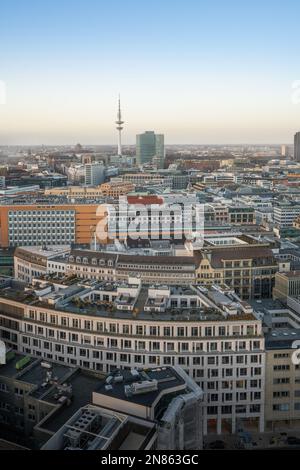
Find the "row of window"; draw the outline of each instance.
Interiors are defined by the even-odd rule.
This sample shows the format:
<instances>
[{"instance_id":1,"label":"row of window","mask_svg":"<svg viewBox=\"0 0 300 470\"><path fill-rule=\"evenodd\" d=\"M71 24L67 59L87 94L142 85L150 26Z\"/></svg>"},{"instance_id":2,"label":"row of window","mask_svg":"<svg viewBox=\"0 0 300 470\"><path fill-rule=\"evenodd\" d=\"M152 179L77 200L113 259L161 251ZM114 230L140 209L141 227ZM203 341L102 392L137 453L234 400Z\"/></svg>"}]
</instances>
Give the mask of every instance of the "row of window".
<instances>
[{"instance_id":1,"label":"row of window","mask_svg":"<svg viewBox=\"0 0 300 470\"><path fill-rule=\"evenodd\" d=\"M236 406L229 405L221 406L220 410L222 414L225 414L232 415L233 411L234 408L237 415L241 414L252 413L260 413L260 405L256 404L254 405L250 405L249 408L249 412L247 406L239 405L234 405ZM219 414L219 410L217 406L208 406L207 409L207 415L217 415Z\"/></svg>"},{"instance_id":2,"label":"row of window","mask_svg":"<svg viewBox=\"0 0 300 470\"><path fill-rule=\"evenodd\" d=\"M100 351L92 351L92 358L86 349L80 349L78 358L71 358L64 355L54 355L50 353L44 352L43 356L48 359L80 366L97 370L111 371L121 366L127 368L130 363L141 366L145 364L145 355L135 355L131 358L126 354L121 354L119 360L119 366L117 362L116 354L109 352L105 353L106 364L103 364L103 353ZM261 368L252 368L247 375L252 377L256 376L258 378L228 380L201 382L201 388L211 396L211 390L217 394L219 390L227 390L231 391L235 388L241 390L245 390L249 392L249 388L253 389L256 388L260 389L262 384L261 375ZM175 365L174 358L168 357L159 358L158 356L149 356L147 364L152 365ZM176 357L176 364L184 367L188 367L188 358L184 357ZM190 373L196 378L203 377L205 370L201 370L201 375L198 370L190 369ZM90 363L88 359L100 359L102 363ZM28 354L32 353L31 349L23 347L23 351ZM42 356L42 351L37 351L33 353L37 356ZM258 400L261 395L256 395L251 398ZM55 351L61 354L62 351Z\"/></svg>"},{"instance_id":3,"label":"row of window","mask_svg":"<svg viewBox=\"0 0 300 470\"><path fill-rule=\"evenodd\" d=\"M274 391L273 394L273 398L282 398L289 397L290 395L290 391L288 390L284 390L282 391ZM294 396L296 397L300 397L300 390L295 390L294 392Z\"/></svg>"},{"instance_id":4,"label":"row of window","mask_svg":"<svg viewBox=\"0 0 300 470\"><path fill-rule=\"evenodd\" d=\"M14 218L21 215L23 216L27 216L29 215L33 216L42 215L55 215L59 216L68 215L68 216L73 215L75 211L73 210L53 210L49 211L43 210L28 210L24 211L20 210L15 210L17 211L9 211L9 217Z\"/></svg>"},{"instance_id":5,"label":"row of window","mask_svg":"<svg viewBox=\"0 0 300 470\"><path fill-rule=\"evenodd\" d=\"M243 392L231 393L233 392L227 393L213 393L209 394L208 399L208 403L215 402L231 402L231 401L235 402L253 400L261 400L262 395L261 392Z\"/></svg>"},{"instance_id":6,"label":"row of window","mask_svg":"<svg viewBox=\"0 0 300 470\"><path fill-rule=\"evenodd\" d=\"M45 312L37 312L31 309L29 312L29 318L36 321L80 329L101 332L117 334L130 335L157 336L166 337L193 337L197 338L202 337L250 336L258 335L259 333L257 324L252 325L228 326L213 326L177 327L170 326L160 327L161 326L132 325L126 324L121 326L117 323L110 323L88 320L82 320L78 318L60 317L54 314L48 314ZM253 340L253 347L258 349L260 346L260 340ZM228 345L229 343L224 343Z\"/></svg>"},{"instance_id":7,"label":"row of window","mask_svg":"<svg viewBox=\"0 0 300 470\"><path fill-rule=\"evenodd\" d=\"M83 263L84 264L88 264L91 262L92 265L98 265L102 266L106 265L106 263L105 259L102 259L92 258L91 261L86 257L81 258L80 256L75 257L71 255L70 257L69 255L69 262L75 262L79 264ZM114 262L110 258L107 262L108 267L109 266L113 266Z\"/></svg>"},{"instance_id":8,"label":"row of window","mask_svg":"<svg viewBox=\"0 0 300 470\"><path fill-rule=\"evenodd\" d=\"M290 404L288 403L285 403L281 404L273 404L273 411L281 411L283 412L290 411ZM295 404L294 402L294 410L296 411L300 411L300 402L296 402Z\"/></svg>"},{"instance_id":9,"label":"row of window","mask_svg":"<svg viewBox=\"0 0 300 470\"><path fill-rule=\"evenodd\" d=\"M107 338L106 340L103 338L95 338L93 342L91 337L87 336L78 337L80 336L75 333L67 333L64 331L60 331L57 340L66 341L73 343L78 343L82 345L93 345L98 347L114 349L130 349L134 351L165 352L169 353L186 352L200 353L201 352L222 352L231 351L230 349L222 348L217 349L217 344L208 343L205 351L203 343L193 343L183 342L173 343L165 342L162 344L159 342L150 342L148 346L145 341L139 341L121 340L120 345L116 339ZM262 363L262 355L251 355L249 360L247 356L235 356L235 364ZM230 364L233 365L233 356L223 356L221 360L218 356L214 357L206 357L208 365ZM40 339L23 336L22 338L24 344L31 344L31 339L33 345L37 347L40 345ZM44 330L38 327L36 335L45 336L43 331ZM48 330L48 338L54 338L54 330ZM49 342L44 342L44 348L50 349ZM197 360L197 358L193 358L194 364L200 364ZM27 329L30 334L33 330Z\"/></svg>"}]
</instances>

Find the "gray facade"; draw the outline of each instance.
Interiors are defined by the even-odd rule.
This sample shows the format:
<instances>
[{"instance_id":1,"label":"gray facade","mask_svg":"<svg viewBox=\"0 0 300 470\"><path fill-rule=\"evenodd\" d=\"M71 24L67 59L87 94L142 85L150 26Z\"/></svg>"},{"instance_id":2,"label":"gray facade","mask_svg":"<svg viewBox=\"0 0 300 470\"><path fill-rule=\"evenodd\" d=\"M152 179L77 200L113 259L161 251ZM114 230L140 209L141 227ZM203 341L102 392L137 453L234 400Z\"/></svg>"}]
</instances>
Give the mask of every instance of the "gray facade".
<instances>
[{"instance_id":1,"label":"gray facade","mask_svg":"<svg viewBox=\"0 0 300 470\"><path fill-rule=\"evenodd\" d=\"M297 132L294 136L294 160L298 162L300 162L300 132Z\"/></svg>"},{"instance_id":2,"label":"gray facade","mask_svg":"<svg viewBox=\"0 0 300 470\"><path fill-rule=\"evenodd\" d=\"M156 134L152 131L147 131L144 133L136 136L136 160L138 165L142 165L147 163L151 163L153 158L156 157L158 161L159 168L163 168L164 160L165 156L164 143L164 134Z\"/></svg>"}]
</instances>

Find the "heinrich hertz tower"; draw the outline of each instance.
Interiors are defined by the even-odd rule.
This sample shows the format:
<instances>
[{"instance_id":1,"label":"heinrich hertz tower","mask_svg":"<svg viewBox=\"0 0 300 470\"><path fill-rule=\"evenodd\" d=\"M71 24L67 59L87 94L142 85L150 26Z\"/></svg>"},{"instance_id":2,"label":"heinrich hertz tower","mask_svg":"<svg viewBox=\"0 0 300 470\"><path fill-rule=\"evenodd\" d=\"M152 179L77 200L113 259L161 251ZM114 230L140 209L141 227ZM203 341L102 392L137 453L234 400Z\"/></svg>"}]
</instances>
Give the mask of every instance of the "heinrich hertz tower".
<instances>
[{"instance_id":1,"label":"heinrich hertz tower","mask_svg":"<svg viewBox=\"0 0 300 470\"><path fill-rule=\"evenodd\" d=\"M122 151L121 134L123 127L124 121L122 121L121 113L120 96L119 94L118 105L118 110L117 117L117 121L115 122L117 125L116 129L118 130L118 155L121 156L122 156Z\"/></svg>"}]
</instances>

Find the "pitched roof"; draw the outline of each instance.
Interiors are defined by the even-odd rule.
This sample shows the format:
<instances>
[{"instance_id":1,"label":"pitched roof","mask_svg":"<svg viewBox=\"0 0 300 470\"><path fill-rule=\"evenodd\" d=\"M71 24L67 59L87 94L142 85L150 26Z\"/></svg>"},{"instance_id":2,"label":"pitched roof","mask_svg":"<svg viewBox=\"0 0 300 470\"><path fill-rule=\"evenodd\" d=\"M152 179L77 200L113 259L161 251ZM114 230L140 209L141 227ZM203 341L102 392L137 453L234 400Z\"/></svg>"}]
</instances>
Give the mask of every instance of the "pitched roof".
<instances>
[{"instance_id":1,"label":"pitched roof","mask_svg":"<svg viewBox=\"0 0 300 470\"><path fill-rule=\"evenodd\" d=\"M265 260L268 259L268 262L272 265L276 265L276 261L270 248L255 246L249 246L245 247L230 247L226 248L214 249L210 251L211 258L210 262L213 268L219 268L223 267L223 261L238 260L253 260L257 266L265 264ZM197 252L196 257L198 265L204 257L204 253Z\"/></svg>"},{"instance_id":2,"label":"pitched roof","mask_svg":"<svg viewBox=\"0 0 300 470\"><path fill-rule=\"evenodd\" d=\"M137 255L132 255L120 254L118 260L118 264L124 263L129 264L139 264L143 265L147 264L168 265L195 265L195 261L193 257L187 256L159 256Z\"/></svg>"},{"instance_id":3,"label":"pitched roof","mask_svg":"<svg viewBox=\"0 0 300 470\"><path fill-rule=\"evenodd\" d=\"M110 260L115 264L119 254L106 252L101 252L85 250L81 250L75 249L76 250L71 250L71 252L69 256L69 263L70 261L71 263L70 258L72 255L74 258L74 262L76 265L76 259L77 257L86 258L88 259L88 264L92 264L92 259L103 260L105 263Z\"/></svg>"}]
</instances>

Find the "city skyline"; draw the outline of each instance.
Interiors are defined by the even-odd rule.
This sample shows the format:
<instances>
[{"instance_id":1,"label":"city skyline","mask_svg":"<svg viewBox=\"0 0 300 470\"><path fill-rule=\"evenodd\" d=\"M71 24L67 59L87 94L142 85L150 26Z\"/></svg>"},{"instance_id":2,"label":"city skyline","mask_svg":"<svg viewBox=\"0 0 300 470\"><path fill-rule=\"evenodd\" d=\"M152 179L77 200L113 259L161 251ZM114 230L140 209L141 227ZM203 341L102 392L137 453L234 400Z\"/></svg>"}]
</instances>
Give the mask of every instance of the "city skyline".
<instances>
[{"instance_id":1,"label":"city skyline","mask_svg":"<svg viewBox=\"0 0 300 470\"><path fill-rule=\"evenodd\" d=\"M300 450L300 127L299 2L216 0L113 1L95 0L13 0L3 3L0 13L0 451L26 450L20 458L59 461L61 451L67 462L83 463L135 465L200 464L203 451ZM54 454L37 453L44 450L56 450Z\"/></svg>"},{"instance_id":2,"label":"city skyline","mask_svg":"<svg viewBox=\"0 0 300 470\"><path fill-rule=\"evenodd\" d=\"M32 2L21 5L13 1L2 6L0 39L1 63L0 80L6 84L7 95L5 104L0 105L0 145L29 144L63 144L80 142L101 145L118 143L115 127L116 102L119 91L122 98L122 114L127 126L122 135L124 145L134 144L136 134L152 129L166 135L166 144L269 144L291 143L300 123L300 105L296 97L300 75L299 65L294 59L299 53L296 19L300 6L291 0L284 5L268 1L262 4L241 5L233 0L224 5L219 1L212 6L207 2L166 2L162 5L155 1L150 8L134 0L124 4L117 0L112 6L91 0L85 3L66 0L61 2Z\"/></svg>"}]
</instances>

